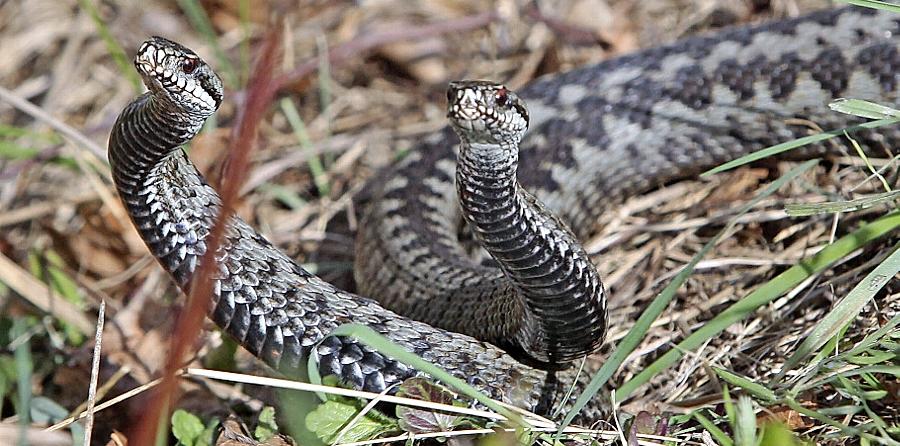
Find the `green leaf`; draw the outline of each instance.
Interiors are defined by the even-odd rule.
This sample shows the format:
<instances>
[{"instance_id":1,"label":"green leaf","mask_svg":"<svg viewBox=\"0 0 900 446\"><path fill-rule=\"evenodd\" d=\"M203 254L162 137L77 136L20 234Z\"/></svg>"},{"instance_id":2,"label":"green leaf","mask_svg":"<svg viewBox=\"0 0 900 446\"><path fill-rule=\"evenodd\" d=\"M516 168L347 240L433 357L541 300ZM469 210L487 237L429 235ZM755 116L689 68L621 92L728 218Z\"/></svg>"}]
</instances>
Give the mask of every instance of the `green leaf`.
<instances>
[{"instance_id":1,"label":"green leaf","mask_svg":"<svg viewBox=\"0 0 900 446\"><path fill-rule=\"evenodd\" d=\"M214 418L209 421L201 434L197 443L198 446L213 445L214 443L214 439L213 437L221 421L217 418Z\"/></svg>"},{"instance_id":2,"label":"green leaf","mask_svg":"<svg viewBox=\"0 0 900 446\"><path fill-rule=\"evenodd\" d=\"M856 355L847 358L847 361L856 365L871 365L889 362L898 356L897 353L890 351L870 351L865 355Z\"/></svg>"},{"instance_id":3,"label":"green leaf","mask_svg":"<svg viewBox=\"0 0 900 446\"><path fill-rule=\"evenodd\" d=\"M258 423L254 431L254 436L258 441L263 442L267 441L278 433L278 426L276 420L274 407L266 406L260 413L258 419Z\"/></svg>"},{"instance_id":4,"label":"green leaf","mask_svg":"<svg viewBox=\"0 0 900 446\"><path fill-rule=\"evenodd\" d=\"M373 439L384 433L397 430L397 425L392 422L387 417L379 416L374 412L370 412L356 420L348 429L343 429L346 424L355 418L360 409L354 405L346 402L332 401L326 401L320 405L306 416L306 427L324 442L329 444L334 443L339 432L343 432L341 442L346 443Z\"/></svg>"},{"instance_id":5,"label":"green leaf","mask_svg":"<svg viewBox=\"0 0 900 446\"><path fill-rule=\"evenodd\" d=\"M172 432L179 443L185 446L200 446L205 426L199 417L184 410L178 409L171 415Z\"/></svg>"},{"instance_id":6,"label":"green leaf","mask_svg":"<svg viewBox=\"0 0 900 446\"><path fill-rule=\"evenodd\" d=\"M712 368L719 377L731 385L739 387L756 397L769 403L774 402L777 398L775 393L767 388L759 384L752 381L747 378L729 371L716 367Z\"/></svg>"}]
</instances>

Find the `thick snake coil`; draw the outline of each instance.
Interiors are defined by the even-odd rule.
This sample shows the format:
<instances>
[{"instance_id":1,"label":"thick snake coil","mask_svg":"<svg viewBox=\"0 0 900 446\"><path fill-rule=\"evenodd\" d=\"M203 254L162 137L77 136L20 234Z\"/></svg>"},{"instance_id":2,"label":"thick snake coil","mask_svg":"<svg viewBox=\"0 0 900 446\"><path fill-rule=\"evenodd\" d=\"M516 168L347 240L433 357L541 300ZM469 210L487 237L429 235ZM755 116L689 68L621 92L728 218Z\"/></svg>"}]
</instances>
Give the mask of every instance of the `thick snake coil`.
<instances>
[{"instance_id":1,"label":"thick snake coil","mask_svg":"<svg viewBox=\"0 0 900 446\"><path fill-rule=\"evenodd\" d=\"M827 102L843 95L896 106L900 65L898 16L856 8L817 13L797 19L691 39L536 81L520 93L528 101L532 132L521 145L519 180L580 236L589 233L596 216L625 196L685 176L759 148L809 133L811 121L826 129L848 125L853 119L827 111ZM504 307L513 293L527 294L526 286L502 282L499 276L514 269L495 251L487 261L472 260L458 242L463 214L455 203L457 194L465 200L466 188L454 189L453 134L444 131L410 154L394 170L366 214L358 244L357 276L364 292L378 291L393 308L406 308L436 325L401 317L372 300L344 292L305 271L236 216L229 219L225 242L217 253L218 269L211 318L254 354L281 370L301 370L310 355L317 361L321 375L337 375L345 386L378 392L418 372L349 338L327 335L341 323L362 323L498 399L540 413L571 402L564 397L573 385L575 398L586 381L570 370L548 372L523 364L495 346L434 325L475 334L496 320L504 327L490 330L520 341L497 340L524 358L540 362L542 347L550 360L572 356L560 340L520 334L547 326L539 317L532 326L509 317L541 315L527 307ZM221 81L190 49L157 37L142 44L134 62L150 91L136 99L120 115L110 136L109 157L119 194L148 247L183 289L188 286L221 204L218 195L209 187L179 147L193 137L222 100ZM900 132L893 128L876 133L856 133L857 142L876 151L900 142ZM492 218L480 222L476 212L464 213L477 239L490 242ZM538 353L514 351L521 340L538 346ZM602 288L585 300L603 308ZM596 414L602 401L598 398L583 414L587 419ZM447 290L457 284L464 291L446 303ZM534 199L521 199L522 210L541 208ZM443 317L430 310L436 305L452 306ZM829 146L819 145L805 154L824 152ZM596 342L575 340L591 349ZM470 196L477 210L479 197Z\"/></svg>"}]
</instances>

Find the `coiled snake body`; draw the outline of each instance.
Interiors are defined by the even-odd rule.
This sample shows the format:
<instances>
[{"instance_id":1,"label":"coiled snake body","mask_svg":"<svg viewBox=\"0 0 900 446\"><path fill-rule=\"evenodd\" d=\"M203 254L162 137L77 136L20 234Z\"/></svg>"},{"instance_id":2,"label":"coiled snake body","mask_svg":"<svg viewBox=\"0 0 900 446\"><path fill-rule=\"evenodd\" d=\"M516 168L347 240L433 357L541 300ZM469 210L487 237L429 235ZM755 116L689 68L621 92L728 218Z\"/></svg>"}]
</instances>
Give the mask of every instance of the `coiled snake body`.
<instances>
[{"instance_id":1,"label":"coiled snake body","mask_svg":"<svg viewBox=\"0 0 900 446\"><path fill-rule=\"evenodd\" d=\"M805 134L810 130L793 118L804 118L828 129L846 125L853 119L827 111L825 105L833 98L847 96L896 105L900 65L898 20L888 13L852 8L817 13L797 19L691 39L536 81L520 93L528 102L532 131L521 146L519 180L570 226L577 237L588 233L598 214L625 196L682 177L756 149ZM366 324L398 344L477 386L494 398L540 413L563 402L565 393L574 385L573 399L586 380L569 370L548 372L523 364L492 344L398 315L372 300L344 292L306 272L239 218L230 218L223 247L217 252L218 272L211 318L253 353L274 366L294 371L312 354L322 375L337 375L345 385L378 392L418 372L349 338L327 336L336 326L351 322ZM356 274L364 294L379 290L393 308L409 308L413 315L456 330L473 333L495 320L504 326L488 335L507 346L527 362L566 360L580 350L591 350L601 335L605 300L598 283L583 299L586 317L573 324L560 320L556 326L594 329L572 349L538 333L547 326L496 316L512 293L528 292L527 286L505 284L498 277L512 269L502 255L492 252L493 262L472 261L456 243L462 214L454 201L466 191L454 189L453 135L445 131L429 139L394 168L392 178L377 194L361 227ZM110 136L109 157L119 194L147 246L183 289L188 286L221 203L179 147L193 137L222 100L221 82L191 50L157 37L142 44L134 62L150 91L136 99L120 115ZM866 147L879 148L900 141L896 128L878 133L858 133L855 138ZM448 297L447 289L457 285L464 291L453 300L450 317L436 321L429 299ZM492 218L479 222L477 212L465 211L477 239L490 240ZM571 281L587 291L595 285L593 279ZM539 353L515 352L535 344ZM519 205L541 206L525 198ZM470 196L477 210L481 197ZM824 145L809 150L822 153Z\"/></svg>"}]
</instances>

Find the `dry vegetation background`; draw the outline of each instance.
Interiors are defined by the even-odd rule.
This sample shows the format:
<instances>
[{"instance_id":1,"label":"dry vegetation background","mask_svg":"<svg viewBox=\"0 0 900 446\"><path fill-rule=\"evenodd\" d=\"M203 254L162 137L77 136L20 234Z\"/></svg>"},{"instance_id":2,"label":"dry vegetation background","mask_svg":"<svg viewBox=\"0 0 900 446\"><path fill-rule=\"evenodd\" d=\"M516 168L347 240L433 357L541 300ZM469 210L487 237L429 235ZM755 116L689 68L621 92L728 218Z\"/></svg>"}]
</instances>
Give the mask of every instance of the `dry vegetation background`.
<instances>
[{"instance_id":1,"label":"dry vegetation background","mask_svg":"<svg viewBox=\"0 0 900 446\"><path fill-rule=\"evenodd\" d=\"M275 243L343 289L353 289L351 270L357 209L368 179L422 137L444 126L443 91L449 79L488 78L507 81L514 88L540 76L727 25L795 15L827 2L793 0L680 0L416 1L410 0L255 2L244 12L240 0L199 1L209 18L220 53L186 12L194 2L172 0L114 1L0 0L0 86L8 90L0 104L0 283L0 302L7 330L13 317L38 316L29 332L35 356L33 390L72 410L85 400L92 342L72 342L80 336L91 337L99 301L108 304L101 383L113 380L111 395L150 381L164 362L166 342L181 300L179 292L150 257L117 200L105 166L105 140L118 112L139 92L129 61L139 43L152 34L165 36L194 49L219 71L227 85L226 100L213 125L191 145L191 158L216 182L227 154L225 149L259 40L272 24L285 26L278 74L292 75L265 116L238 212ZM586 243L613 292L611 342L620 339L645 305L755 190L787 169L786 164L770 163L703 181L683 182L631 201L598 224L598 235ZM649 336L613 380L621 383L703 320L830 239L832 218L789 220L781 211L785 199L812 200L822 192L878 192L854 157L838 157L758 206L700 267ZM876 250L858 255L824 279L831 285L801 289L802 299L782 299L735 326L626 401L626 411L684 411L721 389L706 365L715 364L755 377L766 376L792 346L827 310L837 294L856 283L882 256ZM202 413L222 413L237 401L256 409L265 391L202 382L185 384L188 393L182 404ZM138 397L99 417L96 439L104 443L112 429L127 430L130 417L142 410ZM865 311L854 331L862 332L891 316L898 306L896 283ZM111 37L125 49L128 70L122 70L86 5L95 6ZM295 106L306 127L309 140L299 142L286 118L284 100ZM48 304L48 291L40 282L72 287L73 304ZM206 362L224 340L212 329L197 346ZM50 129L65 125L87 138L79 142ZM31 116L8 101L27 100L40 108ZM238 369L257 368L246 354L237 353Z\"/></svg>"}]
</instances>

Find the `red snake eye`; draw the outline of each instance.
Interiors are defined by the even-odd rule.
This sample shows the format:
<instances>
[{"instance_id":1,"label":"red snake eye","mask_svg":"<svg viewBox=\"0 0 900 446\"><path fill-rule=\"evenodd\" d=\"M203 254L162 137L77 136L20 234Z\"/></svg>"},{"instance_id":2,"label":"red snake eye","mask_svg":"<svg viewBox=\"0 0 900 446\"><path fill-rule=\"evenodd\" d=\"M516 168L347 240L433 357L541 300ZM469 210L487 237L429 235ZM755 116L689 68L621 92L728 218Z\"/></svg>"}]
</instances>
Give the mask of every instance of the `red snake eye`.
<instances>
[{"instance_id":1,"label":"red snake eye","mask_svg":"<svg viewBox=\"0 0 900 446\"><path fill-rule=\"evenodd\" d=\"M495 100L496 104L502 107L507 105L508 99L508 90L504 87L500 87L495 93Z\"/></svg>"},{"instance_id":2,"label":"red snake eye","mask_svg":"<svg viewBox=\"0 0 900 446\"><path fill-rule=\"evenodd\" d=\"M196 70L199 64L197 60L192 58L187 58L182 61L181 69L184 73L189 74Z\"/></svg>"}]
</instances>

